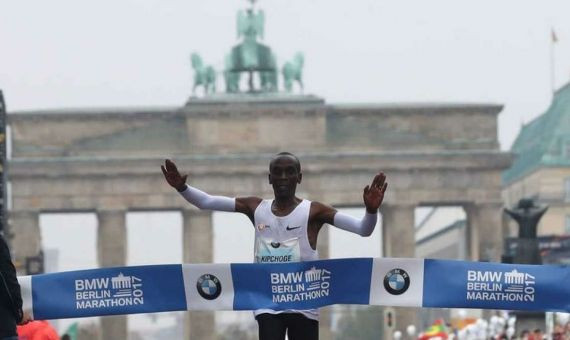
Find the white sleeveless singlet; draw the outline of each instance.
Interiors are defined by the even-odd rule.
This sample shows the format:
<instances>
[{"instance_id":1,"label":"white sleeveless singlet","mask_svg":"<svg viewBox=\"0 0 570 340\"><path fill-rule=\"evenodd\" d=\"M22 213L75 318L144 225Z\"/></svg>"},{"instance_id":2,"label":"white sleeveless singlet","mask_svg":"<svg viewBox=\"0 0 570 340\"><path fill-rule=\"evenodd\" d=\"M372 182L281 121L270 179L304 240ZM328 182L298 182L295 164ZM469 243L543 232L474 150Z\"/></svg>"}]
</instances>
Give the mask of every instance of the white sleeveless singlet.
<instances>
[{"instance_id":1,"label":"white sleeveless singlet","mask_svg":"<svg viewBox=\"0 0 570 340\"><path fill-rule=\"evenodd\" d=\"M254 254L256 263L297 262L314 260L318 260L318 251L311 248L308 238L307 227L311 202L307 200L302 200L299 204L290 214L281 217L273 214L271 210L272 200L263 200L256 209L254 214L255 234L255 241ZM314 320L318 320L318 309L304 310L290 310L276 311L268 309L261 309L254 312L255 316L264 313L276 314L283 313L300 313L309 318Z\"/></svg>"}]
</instances>

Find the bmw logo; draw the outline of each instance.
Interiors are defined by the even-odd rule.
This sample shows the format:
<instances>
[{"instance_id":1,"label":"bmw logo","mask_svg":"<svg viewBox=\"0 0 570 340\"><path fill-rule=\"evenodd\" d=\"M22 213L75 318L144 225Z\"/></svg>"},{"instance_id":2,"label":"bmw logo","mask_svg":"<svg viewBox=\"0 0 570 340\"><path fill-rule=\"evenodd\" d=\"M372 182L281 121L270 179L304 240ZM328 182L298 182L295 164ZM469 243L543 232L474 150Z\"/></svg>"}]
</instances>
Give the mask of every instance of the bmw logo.
<instances>
[{"instance_id":1,"label":"bmw logo","mask_svg":"<svg viewBox=\"0 0 570 340\"><path fill-rule=\"evenodd\" d=\"M395 295L400 295L404 293L409 287L410 283L410 279L408 273L402 269L396 268L389 271L385 276L383 281L384 287L390 294Z\"/></svg>"},{"instance_id":2,"label":"bmw logo","mask_svg":"<svg viewBox=\"0 0 570 340\"><path fill-rule=\"evenodd\" d=\"M208 300L213 300L217 298L221 294L222 288L220 281L217 277L211 274L204 274L198 278L196 286L198 291L199 295Z\"/></svg>"}]
</instances>

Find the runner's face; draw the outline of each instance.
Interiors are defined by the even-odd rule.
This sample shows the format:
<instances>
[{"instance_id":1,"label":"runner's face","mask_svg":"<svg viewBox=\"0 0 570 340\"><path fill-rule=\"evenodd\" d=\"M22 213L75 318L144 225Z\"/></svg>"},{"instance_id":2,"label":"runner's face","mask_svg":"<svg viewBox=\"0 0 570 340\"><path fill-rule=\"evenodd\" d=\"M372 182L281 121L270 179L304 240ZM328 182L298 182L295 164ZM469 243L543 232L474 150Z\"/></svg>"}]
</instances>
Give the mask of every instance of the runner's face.
<instances>
[{"instance_id":1,"label":"runner's face","mask_svg":"<svg viewBox=\"0 0 570 340\"><path fill-rule=\"evenodd\" d=\"M302 175L297 169L297 165L295 159L289 156L281 156L274 159L270 166L269 182L273 187L275 197L279 197L284 198L294 196L295 194L297 184L301 182Z\"/></svg>"}]
</instances>

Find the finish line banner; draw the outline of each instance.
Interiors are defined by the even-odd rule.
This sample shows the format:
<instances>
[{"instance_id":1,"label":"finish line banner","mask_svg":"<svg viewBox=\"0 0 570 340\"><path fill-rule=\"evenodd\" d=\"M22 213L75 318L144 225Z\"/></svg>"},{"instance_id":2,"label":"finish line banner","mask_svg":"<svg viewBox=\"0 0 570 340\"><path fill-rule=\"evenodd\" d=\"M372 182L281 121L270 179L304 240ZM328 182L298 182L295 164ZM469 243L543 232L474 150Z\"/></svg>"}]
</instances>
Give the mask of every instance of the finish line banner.
<instances>
[{"instance_id":1,"label":"finish line banner","mask_svg":"<svg viewBox=\"0 0 570 340\"><path fill-rule=\"evenodd\" d=\"M395 306L550 311L570 312L570 266L526 265L422 259L388 258L354 258L275 264L189 264L122 267L75 271L19 277L25 310L31 311L35 319L54 319L172 311L199 310L311 309L334 304L353 304Z\"/></svg>"}]
</instances>

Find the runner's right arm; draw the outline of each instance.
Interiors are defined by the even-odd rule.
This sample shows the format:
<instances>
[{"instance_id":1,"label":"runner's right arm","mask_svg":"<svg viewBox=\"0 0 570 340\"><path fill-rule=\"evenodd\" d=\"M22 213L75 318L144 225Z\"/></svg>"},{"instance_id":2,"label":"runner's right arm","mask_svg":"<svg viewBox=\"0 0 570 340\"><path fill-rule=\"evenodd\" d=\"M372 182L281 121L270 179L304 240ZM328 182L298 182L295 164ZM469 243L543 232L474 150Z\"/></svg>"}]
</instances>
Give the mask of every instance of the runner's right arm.
<instances>
[{"instance_id":1,"label":"runner's right arm","mask_svg":"<svg viewBox=\"0 0 570 340\"><path fill-rule=\"evenodd\" d=\"M181 195L183 197L190 203L196 206L197 208L202 209L219 211L236 212L236 200L237 199L223 196L214 196L206 193L200 190L186 184L185 185L184 191L180 191L177 189Z\"/></svg>"},{"instance_id":2,"label":"runner's right arm","mask_svg":"<svg viewBox=\"0 0 570 340\"><path fill-rule=\"evenodd\" d=\"M222 196L214 196L186 184L188 175L181 175L176 166L171 160L167 159L165 165L161 165L161 169L168 184L174 188L190 203L201 209L232 212L238 212L246 214L252 221L254 212L261 199L256 197L247 197L233 198Z\"/></svg>"}]
</instances>

